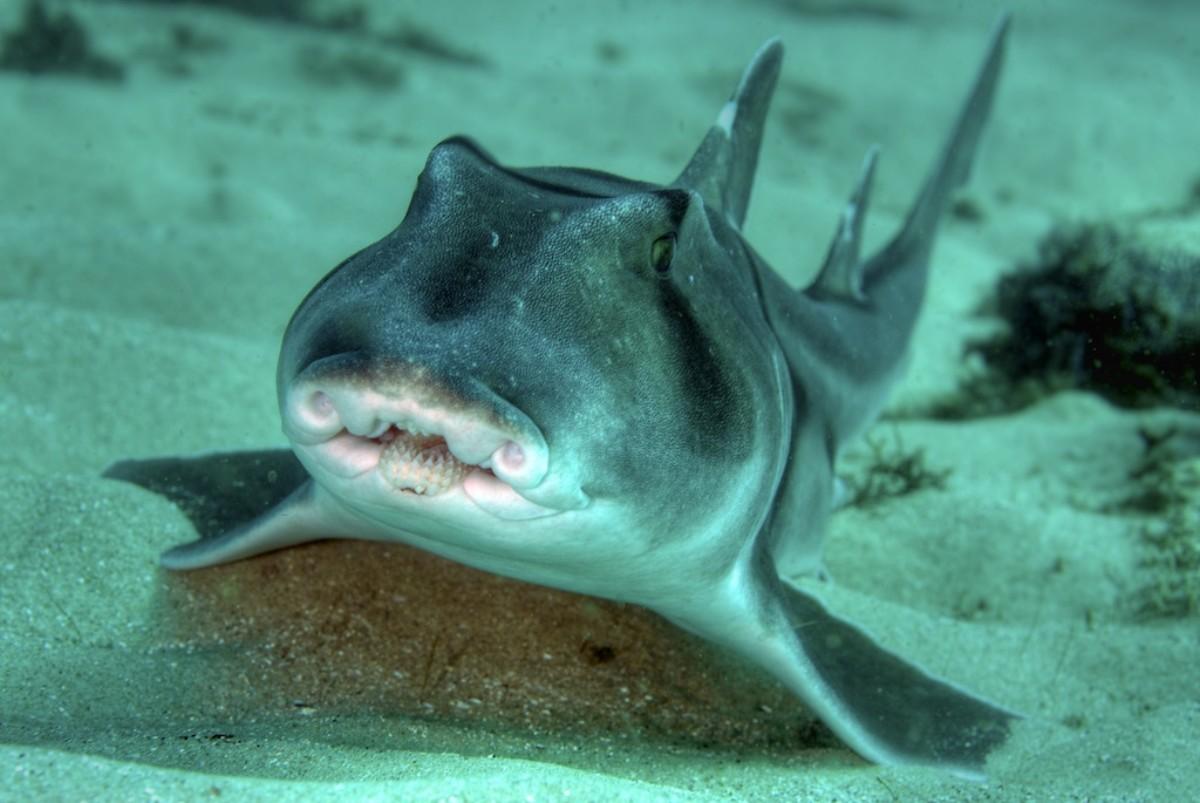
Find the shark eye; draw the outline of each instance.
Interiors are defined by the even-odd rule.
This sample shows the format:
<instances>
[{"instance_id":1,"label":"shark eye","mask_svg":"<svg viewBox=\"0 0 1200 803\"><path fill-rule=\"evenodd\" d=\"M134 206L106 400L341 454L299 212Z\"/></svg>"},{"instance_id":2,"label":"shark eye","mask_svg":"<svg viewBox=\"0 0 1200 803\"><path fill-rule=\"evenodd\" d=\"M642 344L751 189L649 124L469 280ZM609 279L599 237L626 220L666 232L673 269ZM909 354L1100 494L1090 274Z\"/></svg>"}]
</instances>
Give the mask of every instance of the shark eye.
<instances>
[{"instance_id":1,"label":"shark eye","mask_svg":"<svg viewBox=\"0 0 1200 803\"><path fill-rule=\"evenodd\" d=\"M674 256L676 237L674 233L669 233L658 238L651 244L650 259L651 265L658 274L664 274L669 271Z\"/></svg>"}]
</instances>

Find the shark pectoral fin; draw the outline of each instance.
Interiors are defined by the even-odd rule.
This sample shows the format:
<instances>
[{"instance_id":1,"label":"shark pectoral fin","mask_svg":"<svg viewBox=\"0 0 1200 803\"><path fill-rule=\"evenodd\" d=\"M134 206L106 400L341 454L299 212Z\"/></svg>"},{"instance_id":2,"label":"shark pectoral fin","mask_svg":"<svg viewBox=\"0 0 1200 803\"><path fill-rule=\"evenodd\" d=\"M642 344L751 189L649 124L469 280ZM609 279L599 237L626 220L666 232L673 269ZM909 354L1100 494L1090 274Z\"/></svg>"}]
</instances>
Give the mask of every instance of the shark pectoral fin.
<instances>
[{"instance_id":1,"label":"shark pectoral fin","mask_svg":"<svg viewBox=\"0 0 1200 803\"><path fill-rule=\"evenodd\" d=\"M308 479L277 505L253 519L216 536L177 546L160 555L160 564L165 568L173 570L191 570L230 562L334 535L337 533L327 527L321 507L317 502L317 487Z\"/></svg>"},{"instance_id":2,"label":"shark pectoral fin","mask_svg":"<svg viewBox=\"0 0 1200 803\"><path fill-rule=\"evenodd\" d=\"M160 559L164 567L177 570L193 569L223 563L338 533L326 522L310 477L290 450L272 450L207 454L190 457L122 461L107 467L102 476L129 482L164 497L180 509L196 529L201 539L166 551Z\"/></svg>"},{"instance_id":3,"label":"shark pectoral fin","mask_svg":"<svg viewBox=\"0 0 1200 803\"><path fill-rule=\"evenodd\" d=\"M1007 741L1015 715L930 675L881 647L861 630L829 613L818 600L804 592L781 583L782 604L795 642L791 645L794 664L779 674L842 740L865 758L883 764L917 764L940 768L968 778L981 779L988 756Z\"/></svg>"}]
</instances>

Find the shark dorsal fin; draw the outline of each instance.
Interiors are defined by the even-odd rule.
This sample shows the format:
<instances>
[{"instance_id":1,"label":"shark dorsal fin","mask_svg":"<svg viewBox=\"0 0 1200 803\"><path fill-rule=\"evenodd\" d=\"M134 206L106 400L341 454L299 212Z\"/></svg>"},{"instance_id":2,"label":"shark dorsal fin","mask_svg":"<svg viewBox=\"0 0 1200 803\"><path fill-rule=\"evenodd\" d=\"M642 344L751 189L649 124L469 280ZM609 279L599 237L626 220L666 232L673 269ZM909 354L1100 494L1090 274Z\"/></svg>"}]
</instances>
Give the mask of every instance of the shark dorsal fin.
<instances>
[{"instance_id":1,"label":"shark dorsal fin","mask_svg":"<svg viewBox=\"0 0 1200 803\"><path fill-rule=\"evenodd\" d=\"M1010 16L1006 14L1001 17L993 30L986 55L950 135L932 171L911 208L900 231L879 256L885 263L906 259L928 259L940 219L949 205L955 191L964 185L969 177L977 147L991 109L1003 61ZM868 265L865 269L868 282L876 265Z\"/></svg>"},{"instance_id":2,"label":"shark dorsal fin","mask_svg":"<svg viewBox=\"0 0 1200 803\"><path fill-rule=\"evenodd\" d=\"M820 291L832 294L847 300L862 301L866 299L863 290L863 264L860 258L862 229L868 207L872 182L879 153L879 146L872 146L867 153L855 188L843 211L823 265L812 287Z\"/></svg>"},{"instance_id":3,"label":"shark dorsal fin","mask_svg":"<svg viewBox=\"0 0 1200 803\"><path fill-rule=\"evenodd\" d=\"M673 185L692 189L700 193L706 204L722 211L730 223L740 229L745 219L769 104L779 75L784 47L778 38L772 38L761 46L746 69L735 91L725 105L687 166Z\"/></svg>"},{"instance_id":4,"label":"shark dorsal fin","mask_svg":"<svg viewBox=\"0 0 1200 803\"><path fill-rule=\"evenodd\" d=\"M1005 14L996 26L985 58L949 138L915 202L912 206L901 229L883 250L864 261L860 255L861 234L878 150L875 146L868 152L857 186L842 214L834 238L818 276L804 292L811 296L835 297L848 302L864 302L869 294L865 287L886 274L917 264L925 271L939 222L955 191L966 182L979 139L990 110L1002 62L1009 19Z\"/></svg>"}]
</instances>

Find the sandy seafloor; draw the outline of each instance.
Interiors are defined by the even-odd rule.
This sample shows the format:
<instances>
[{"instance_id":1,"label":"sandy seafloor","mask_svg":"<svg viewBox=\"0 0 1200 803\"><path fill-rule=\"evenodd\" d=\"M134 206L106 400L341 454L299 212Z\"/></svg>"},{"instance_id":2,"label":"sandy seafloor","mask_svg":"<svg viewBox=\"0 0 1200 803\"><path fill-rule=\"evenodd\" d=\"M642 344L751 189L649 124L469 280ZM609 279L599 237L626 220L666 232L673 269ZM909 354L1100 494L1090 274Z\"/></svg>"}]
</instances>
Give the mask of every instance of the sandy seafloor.
<instances>
[{"instance_id":1,"label":"sandy seafloor","mask_svg":"<svg viewBox=\"0 0 1200 803\"><path fill-rule=\"evenodd\" d=\"M0 771L0 800L764 800L1186 800L1200 787L1200 622L1138 615L1132 600L1144 582L1134 517L1104 513L1140 456L1139 426L1198 428L1200 417L1164 409L1132 414L1085 393L1063 393L1013 415L947 423L902 414L955 387L965 340L990 324L971 314L997 275L1033 255L1038 238L1057 221L1120 217L1179 203L1200 171L1200 6L1188 2L736 3L444 2L372 6L373 31L409 21L485 63L459 63L334 33L198 9L62 2L88 24L98 49L128 65L124 83L0 73ZM333 264L397 224L428 149L447 134L470 133L506 163L582 165L662 182L672 180L697 144L756 46L778 34L789 49L747 225L748 237L796 284L814 273L867 145L884 146L867 238L878 243L898 221L945 132L1000 10L1016 11L1007 69L970 193L983 218L946 223L910 368L877 435L924 448L930 465L952 470L945 486L835 516L828 549L831 606L852 614L892 648L1028 716L981 785L931 771L872 767L842 748L769 681L636 610L496 580L393 547L325 543L183 577L156 568L161 549L193 536L185 518L156 496L98 476L115 459L280 444L272 370L281 331L299 299ZM365 86L348 76L364 54L402 72L396 86ZM1200 241L1195 215L1160 220L1149 235ZM18 4L1 3L0 28L16 24Z\"/></svg>"}]
</instances>

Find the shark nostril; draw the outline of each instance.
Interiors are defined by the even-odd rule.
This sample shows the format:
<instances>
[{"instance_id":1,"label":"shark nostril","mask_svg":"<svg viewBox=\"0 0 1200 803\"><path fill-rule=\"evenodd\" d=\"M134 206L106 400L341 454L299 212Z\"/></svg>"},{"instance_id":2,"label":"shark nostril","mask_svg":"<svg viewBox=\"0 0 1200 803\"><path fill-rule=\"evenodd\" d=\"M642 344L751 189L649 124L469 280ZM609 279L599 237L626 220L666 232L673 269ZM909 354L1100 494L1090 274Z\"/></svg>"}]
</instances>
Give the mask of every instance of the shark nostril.
<instances>
[{"instance_id":1,"label":"shark nostril","mask_svg":"<svg viewBox=\"0 0 1200 803\"><path fill-rule=\"evenodd\" d=\"M316 391L309 396L308 405L310 411L316 416L322 418L326 418L332 415L336 412L334 402L324 391Z\"/></svg>"},{"instance_id":2,"label":"shark nostril","mask_svg":"<svg viewBox=\"0 0 1200 803\"><path fill-rule=\"evenodd\" d=\"M315 439L324 439L332 436L343 427L341 412L332 396L320 389L291 395L284 411L285 427L290 427L292 434L306 440Z\"/></svg>"},{"instance_id":3,"label":"shark nostril","mask_svg":"<svg viewBox=\"0 0 1200 803\"><path fill-rule=\"evenodd\" d=\"M501 448L499 455L499 463L505 468L511 471L519 470L525 464L525 453L523 448L515 442L510 441Z\"/></svg>"}]
</instances>

